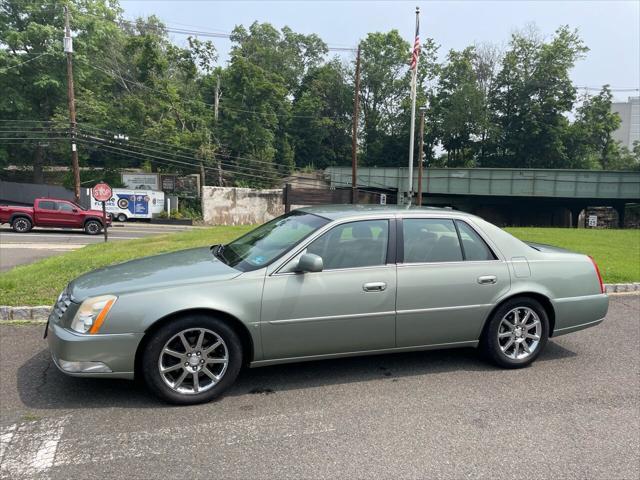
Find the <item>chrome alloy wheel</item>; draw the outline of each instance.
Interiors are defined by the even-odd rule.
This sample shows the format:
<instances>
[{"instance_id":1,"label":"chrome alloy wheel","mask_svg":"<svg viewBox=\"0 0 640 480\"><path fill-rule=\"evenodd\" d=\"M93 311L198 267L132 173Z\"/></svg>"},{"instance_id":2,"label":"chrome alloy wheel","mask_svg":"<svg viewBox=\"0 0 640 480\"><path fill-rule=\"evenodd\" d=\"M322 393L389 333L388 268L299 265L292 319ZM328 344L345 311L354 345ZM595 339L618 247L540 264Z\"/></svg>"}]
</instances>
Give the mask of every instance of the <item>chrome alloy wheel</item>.
<instances>
[{"instance_id":1,"label":"chrome alloy wheel","mask_svg":"<svg viewBox=\"0 0 640 480\"><path fill-rule=\"evenodd\" d=\"M177 333L164 345L158 361L158 369L165 384L175 391L181 394L197 394L208 390L215 386L223 377L227 369L229 361L228 349L223 339L213 331L202 328L190 328Z\"/></svg>"},{"instance_id":2,"label":"chrome alloy wheel","mask_svg":"<svg viewBox=\"0 0 640 480\"><path fill-rule=\"evenodd\" d=\"M498 343L502 352L509 358L516 360L521 360L526 358L535 352L539 345L542 333L542 324L538 316L535 311L528 307L516 307L503 316L498 328Z\"/></svg>"}]
</instances>

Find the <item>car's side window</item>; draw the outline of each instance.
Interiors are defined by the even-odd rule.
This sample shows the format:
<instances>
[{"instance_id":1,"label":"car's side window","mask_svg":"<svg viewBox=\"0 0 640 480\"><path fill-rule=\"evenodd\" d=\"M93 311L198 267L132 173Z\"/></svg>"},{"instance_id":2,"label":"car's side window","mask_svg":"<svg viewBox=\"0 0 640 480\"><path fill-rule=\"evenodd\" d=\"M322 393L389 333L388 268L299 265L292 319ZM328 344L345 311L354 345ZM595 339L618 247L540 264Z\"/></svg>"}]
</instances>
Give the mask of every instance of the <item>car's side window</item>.
<instances>
[{"instance_id":1,"label":"car's side window","mask_svg":"<svg viewBox=\"0 0 640 480\"><path fill-rule=\"evenodd\" d=\"M462 221L456 220L456 224L459 232L463 247L465 260L470 261L485 261L494 260L497 258L483 239L466 223Z\"/></svg>"},{"instance_id":2,"label":"car's side window","mask_svg":"<svg viewBox=\"0 0 640 480\"><path fill-rule=\"evenodd\" d=\"M384 265L386 261L389 231L389 220L368 220L345 223L335 227L311 243L306 249L307 253L312 253L322 257L325 270L345 268L351 268Z\"/></svg>"},{"instance_id":3,"label":"car's side window","mask_svg":"<svg viewBox=\"0 0 640 480\"><path fill-rule=\"evenodd\" d=\"M52 210L56 210L56 203L52 201L40 201L38 205L40 209Z\"/></svg>"},{"instance_id":4,"label":"car's side window","mask_svg":"<svg viewBox=\"0 0 640 480\"><path fill-rule=\"evenodd\" d=\"M73 208L70 204L59 202L57 203L58 209L59 211L66 212L73 212Z\"/></svg>"},{"instance_id":5,"label":"car's side window","mask_svg":"<svg viewBox=\"0 0 640 480\"><path fill-rule=\"evenodd\" d=\"M453 220L447 219L408 219L403 219L404 263L448 262L463 261L463 256L457 232Z\"/></svg>"}]
</instances>

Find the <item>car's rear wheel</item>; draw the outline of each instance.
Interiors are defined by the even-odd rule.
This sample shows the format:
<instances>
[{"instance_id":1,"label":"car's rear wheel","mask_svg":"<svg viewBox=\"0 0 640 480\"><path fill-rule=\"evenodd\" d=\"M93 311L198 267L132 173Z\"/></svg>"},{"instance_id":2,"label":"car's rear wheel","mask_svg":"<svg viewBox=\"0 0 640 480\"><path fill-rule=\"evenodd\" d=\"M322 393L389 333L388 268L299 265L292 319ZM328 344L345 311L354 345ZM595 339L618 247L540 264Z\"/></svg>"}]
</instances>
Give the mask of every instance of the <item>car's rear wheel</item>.
<instances>
[{"instance_id":1,"label":"car's rear wheel","mask_svg":"<svg viewBox=\"0 0 640 480\"><path fill-rule=\"evenodd\" d=\"M236 379L242 364L242 345L239 337L227 323L219 319L203 315L194 315L177 319L156 331L145 346L142 356L141 371L145 382L152 392L165 401L176 404L195 404L210 401L225 391Z\"/></svg>"},{"instance_id":2,"label":"car's rear wheel","mask_svg":"<svg viewBox=\"0 0 640 480\"><path fill-rule=\"evenodd\" d=\"M95 235L100 233L102 230L102 225L99 221L95 220L90 220L85 223L84 230L87 234L91 235Z\"/></svg>"},{"instance_id":3,"label":"car's rear wheel","mask_svg":"<svg viewBox=\"0 0 640 480\"><path fill-rule=\"evenodd\" d=\"M481 349L487 357L499 366L506 368L520 368L529 365L539 356L547 341L549 330L549 321L546 311L539 302L534 299L526 297L510 299L499 307L492 315L481 339Z\"/></svg>"},{"instance_id":4,"label":"car's rear wheel","mask_svg":"<svg viewBox=\"0 0 640 480\"><path fill-rule=\"evenodd\" d=\"M25 233L29 232L32 228L32 222L28 218L24 217L17 217L12 221L11 226L14 231L18 233Z\"/></svg>"}]
</instances>

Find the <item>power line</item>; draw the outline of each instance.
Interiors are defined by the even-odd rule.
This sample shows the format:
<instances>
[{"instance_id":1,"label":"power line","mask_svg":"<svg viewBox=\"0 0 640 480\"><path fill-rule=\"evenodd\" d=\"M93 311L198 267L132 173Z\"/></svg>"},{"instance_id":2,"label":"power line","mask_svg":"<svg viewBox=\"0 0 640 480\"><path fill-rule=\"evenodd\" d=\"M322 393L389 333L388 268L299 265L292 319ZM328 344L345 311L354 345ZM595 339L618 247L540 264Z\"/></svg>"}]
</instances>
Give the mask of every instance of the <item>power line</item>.
<instances>
[{"instance_id":1,"label":"power line","mask_svg":"<svg viewBox=\"0 0 640 480\"><path fill-rule=\"evenodd\" d=\"M10 66L1 68L0 71L1 72L3 73L11 69L13 69L24 65L34 61L44 56L49 55L53 52L46 52L22 62L15 65Z\"/></svg>"}]
</instances>

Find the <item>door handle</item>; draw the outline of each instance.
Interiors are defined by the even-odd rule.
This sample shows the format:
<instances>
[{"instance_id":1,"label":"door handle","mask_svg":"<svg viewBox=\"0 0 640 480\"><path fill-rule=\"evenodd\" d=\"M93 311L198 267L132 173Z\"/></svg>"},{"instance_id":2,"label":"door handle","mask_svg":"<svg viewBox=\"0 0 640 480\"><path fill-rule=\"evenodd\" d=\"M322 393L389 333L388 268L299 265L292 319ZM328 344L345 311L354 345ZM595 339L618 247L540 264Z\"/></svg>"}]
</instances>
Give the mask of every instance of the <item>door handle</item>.
<instances>
[{"instance_id":1,"label":"door handle","mask_svg":"<svg viewBox=\"0 0 640 480\"><path fill-rule=\"evenodd\" d=\"M365 283L363 286L363 290L366 292L380 292L386 290L387 284L384 282L371 282L369 283Z\"/></svg>"},{"instance_id":2,"label":"door handle","mask_svg":"<svg viewBox=\"0 0 640 480\"><path fill-rule=\"evenodd\" d=\"M496 284L497 282L497 277L494 275L487 275L483 276L479 276L477 280L479 284Z\"/></svg>"}]
</instances>

